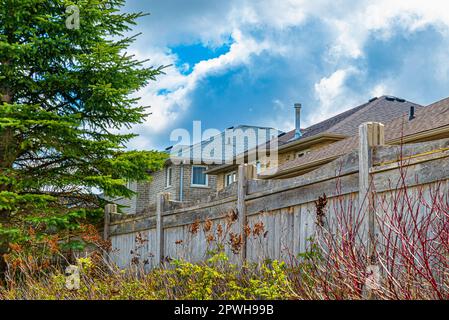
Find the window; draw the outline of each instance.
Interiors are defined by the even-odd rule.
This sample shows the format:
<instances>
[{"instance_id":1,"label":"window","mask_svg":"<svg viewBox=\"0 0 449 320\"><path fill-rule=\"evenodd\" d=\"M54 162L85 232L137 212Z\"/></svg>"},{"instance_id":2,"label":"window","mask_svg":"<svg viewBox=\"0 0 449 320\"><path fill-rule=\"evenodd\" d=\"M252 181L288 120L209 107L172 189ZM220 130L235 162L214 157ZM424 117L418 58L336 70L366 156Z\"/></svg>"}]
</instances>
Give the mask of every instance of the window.
<instances>
[{"instance_id":1,"label":"window","mask_svg":"<svg viewBox=\"0 0 449 320\"><path fill-rule=\"evenodd\" d=\"M236 182L236 172L232 172L225 175L225 186L228 186L233 183Z\"/></svg>"},{"instance_id":2,"label":"window","mask_svg":"<svg viewBox=\"0 0 449 320\"><path fill-rule=\"evenodd\" d=\"M261 170L261 163L262 162L258 161L256 163L256 173L259 174L260 174Z\"/></svg>"},{"instance_id":3,"label":"window","mask_svg":"<svg viewBox=\"0 0 449 320\"><path fill-rule=\"evenodd\" d=\"M167 188L172 186L172 171L173 173L172 167L168 167L166 168L166 172L165 187Z\"/></svg>"},{"instance_id":4,"label":"window","mask_svg":"<svg viewBox=\"0 0 449 320\"><path fill-rule=\"evenodd\" d=\"M207 167L203 166L192 166L192 170L191 185L194 186L207 186L208 184L208 177L206 173L205 172L207 169Z\"/></svg>"}]
</instances>

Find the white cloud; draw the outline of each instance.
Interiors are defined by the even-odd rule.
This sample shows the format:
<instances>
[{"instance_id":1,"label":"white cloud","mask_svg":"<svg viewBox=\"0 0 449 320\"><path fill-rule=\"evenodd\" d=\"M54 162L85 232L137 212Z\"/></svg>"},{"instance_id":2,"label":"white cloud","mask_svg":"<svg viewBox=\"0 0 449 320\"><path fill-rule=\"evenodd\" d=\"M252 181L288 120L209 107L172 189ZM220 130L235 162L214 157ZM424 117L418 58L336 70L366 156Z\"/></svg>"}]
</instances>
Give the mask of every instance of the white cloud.
<instances>
[{"instance_id":1,"label":"white cloud","mask_svg":"<svg viewBox=\"0 0 449 320\"><path fill-rule=\"evenodd\" d=\"M346 70L338 70L328 77L326 78L322 78L319 83L315 84L315 90L317 94L319 99L324 107L329 107L334 99L340 95L344 87L344 83L349 73L353 72L351 68Z\"/></svg>"},{"instance_id":2,"label":"white cloud","mask_svg":"<svg viewBox=\"0 0 449 320\"><path fill-rule=\"evenodd\" d=\"M381 84L377 84L372 90L370 96L375 97L380 97L384 95L392 95L392 93L389 93L387 87L385 83L379 83Z\"/></svg>"},{"instance_id":3,"label":"white cloud","mask_svg":"<svg viewBox=\"0 0 449 320\"><path fill-rule=\"evenodd\" d=\"M344 111L344 109L352 106L358 99L358 95L350 90L346 85L348 77L359 74L359 70L352 67L345 69L339 69L329 76L322 78L319 82L315 84L315 94L320 103L320 108L311 114L308 119L308 124L316 123L340 112Z\"/></svg>"},{"instance_id":4,"label":"white cloud","mask_svg":"<svg viewBox=\"0 0 449 320\"><path fill-rule=\"evenodd\" d=\"M166 69L167 74L140 92L143 104L152 106L152 114L146 123L136 128L138 132L150 136L161 132L172 126L183 117L187 115L191 104L190 98L197 88L199 83L208 76L223 73L236 66L250 66L254 58L263 54L281 54L283 59L297 59L292 55L298 53L298 43L291 40L297 35L288 28L302 25L310 19L316 19L325 25L329 36L328 51L316 59L327 59L328 65L313 87L315 96L319 103L315 112L311 112L305 124L310 124L340 112L358 102L367 99L366 95L379 96L385 93L396 94L393 90L399 88L394 78L382 79L372 88L366 88L365 92L355 92L350 89L347 81L349 77L361 77L367 74L364 70L354 68L354 63L365 56L364 48L367 42L372 36L388 39L398 32L412 33L431 25L441 33L449 34L449 9L447 0L379 0L375 1L365 0L358 1L344 0L291 0L279 1L275 0L257 1L248 0L232 1L211 1L207 0L185 1L154 1L148 10L152 13L142 28L146 40L135 47L136 54L143 58L150 57L153 65L166 64L175 64L178 58L165 47L175 44L186 44L198 42L211 46L220 45L232 36L234 42L227 53L216 58L202 61L191 67L193 71L189 75L182 74L187 66L183 66L183 71L173 67ZM441 65L437 76L444 81L449 78L449 64L444 53L434 53ZM279 116L271 120L274 127L284 128L292 123ZM309 44L305 42L299 50L308 50ZM263 35L256 38L253 33L256 29ZM152 43L148 50L143 50L147 42ZM168 90L167 94L159 95L160 90ZM401 79L401 75L397 74L397 79ZM146 146L152 143L146 140Z\"/></svg>"},{"instance_id":5,"label":"white cloud","mask_svg":"<svg viewBox=\"0 0 449 320\"><path fill-rule=\"evenodd\" d=\"M431 0L427 1L417 0L378 0L374 2L366 0L360 1L356 8L352 10L348 7L344 14L335 16L331 13L325 11L323 19L335 30L336 39L329 53L344 57L357 58L363 55L363 47L369 36L374 33L379 37L386 39L392 36L399 25L401 29L411 33L431 25L443 32L448 32L449 26L449 13L447 0ZM341 3L347 6L350 1L341 1Z\"/></svg>"}]
</instances>

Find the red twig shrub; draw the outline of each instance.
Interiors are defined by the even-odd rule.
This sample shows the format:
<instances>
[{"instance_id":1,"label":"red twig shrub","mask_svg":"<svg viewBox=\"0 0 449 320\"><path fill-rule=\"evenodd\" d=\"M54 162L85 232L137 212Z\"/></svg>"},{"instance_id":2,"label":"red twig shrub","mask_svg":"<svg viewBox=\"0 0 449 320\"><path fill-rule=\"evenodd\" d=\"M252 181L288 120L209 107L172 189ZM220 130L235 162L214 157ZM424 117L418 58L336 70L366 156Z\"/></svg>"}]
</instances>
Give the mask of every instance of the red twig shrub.
<instances>
[{"instance_id":1,"label":"red twig shrub","mask_svg":"<svg viewBox=\"0 0 449 320\"><path fill-rule=\"evenodd\" d=\"M365 298L367 279L373 276L369 268L367 248L368 239L374 243L375 250L374 259L378 272L375 288L371 287L377 299L449 299L449 198L447 182L437 182L430 185L419 185L408 187L410 179L405 165L401 162L398 169L400 180L389 183L392 191L376 194L374 206L376 234L374 237L368 236L367 223L367 212L360 212L356 201L365 201L354 196L339 196L332 201L333 215L324 217L325 222L317 227L316 240L320 254L308 262L314 265L309 276L313 277L315 288L313 298L336 299L358 299Z\"/></svg>"}]
</instances>

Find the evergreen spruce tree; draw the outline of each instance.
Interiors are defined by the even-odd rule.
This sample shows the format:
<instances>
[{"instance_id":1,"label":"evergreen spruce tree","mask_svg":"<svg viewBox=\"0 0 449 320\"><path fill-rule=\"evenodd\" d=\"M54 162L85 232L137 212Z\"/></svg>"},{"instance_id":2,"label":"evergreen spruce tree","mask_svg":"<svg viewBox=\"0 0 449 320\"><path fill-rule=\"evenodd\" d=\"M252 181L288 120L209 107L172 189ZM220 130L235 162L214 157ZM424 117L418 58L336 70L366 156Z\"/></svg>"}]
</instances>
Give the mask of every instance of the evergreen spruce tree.
<instances>
[{"instance_id":1,"label":"evergreen spruce tree","mask_svg":"<svg viewBox=\"0 0 449 320\"><path fill-rule=\"evenodd\" d=\"M140 106L133 94L151 81L162 72L162 67L150 68L144 66L144 61L139 61L125 51L136 38L125 36L143 13L123 13L124 0L0 0L0 255L8 251L8 243L27 241L30 228L42 237L47 233L76 228L78 223L87 217L103 214L104 201L92 190L100 190L108 197L131 196L133 192L126 188L126 180L140 180L148 178L147 171L160 168L165 156L156 152L125 152L124 145L133 135L116 134L122 128L128 128L143 121L147 115L147 108Z\"/></svg>"}]
</instances>

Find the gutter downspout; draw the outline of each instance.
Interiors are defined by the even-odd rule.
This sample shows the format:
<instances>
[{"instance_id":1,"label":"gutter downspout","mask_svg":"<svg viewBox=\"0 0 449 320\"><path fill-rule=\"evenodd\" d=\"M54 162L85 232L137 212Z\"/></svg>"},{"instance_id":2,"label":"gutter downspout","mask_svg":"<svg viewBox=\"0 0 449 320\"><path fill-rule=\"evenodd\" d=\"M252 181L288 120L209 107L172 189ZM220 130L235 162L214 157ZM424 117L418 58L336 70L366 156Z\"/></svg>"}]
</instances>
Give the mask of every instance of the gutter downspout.
<instances>
[{"instance_id":1,"label":"gutter downspout","mask_svg":"<svg viewBox=\"0 0 449 320\"><path fill-rule=\"evenodd\" d=\"M179 201L183 201L183 175L184 171L183 162L181 162L180 165L180 179L179 196Z\"/></svg>"}]
</instances>

